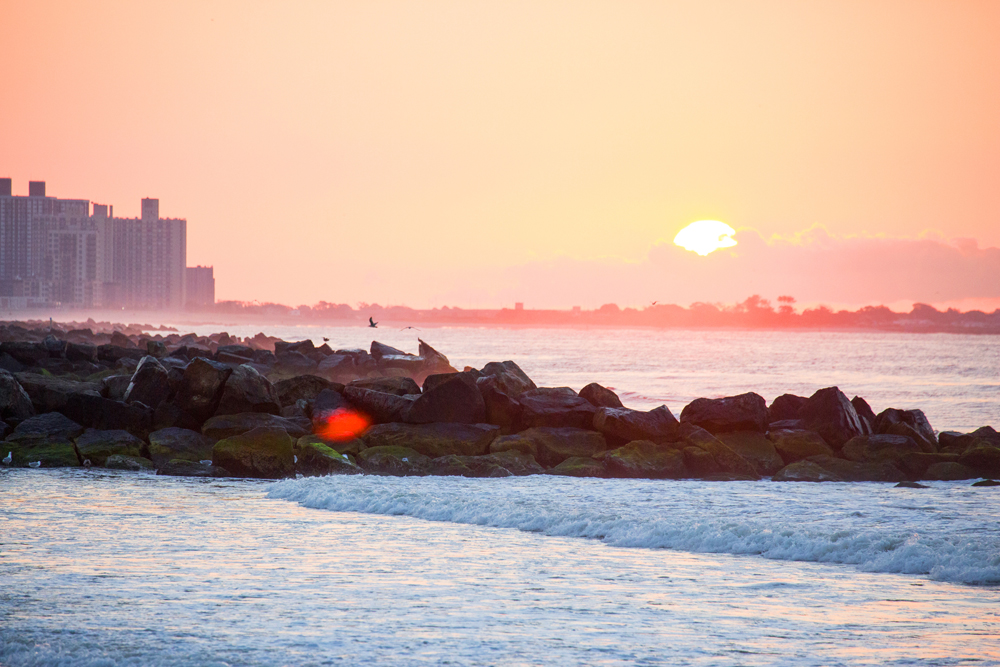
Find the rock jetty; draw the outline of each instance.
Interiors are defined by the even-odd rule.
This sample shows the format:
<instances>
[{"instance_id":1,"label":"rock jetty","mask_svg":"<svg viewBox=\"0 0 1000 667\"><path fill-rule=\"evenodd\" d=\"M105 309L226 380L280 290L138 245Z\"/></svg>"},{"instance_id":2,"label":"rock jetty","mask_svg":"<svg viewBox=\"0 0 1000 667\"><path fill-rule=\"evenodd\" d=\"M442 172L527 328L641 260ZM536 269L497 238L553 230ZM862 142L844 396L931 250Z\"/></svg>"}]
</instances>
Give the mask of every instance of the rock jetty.
<instances>
[{"instance_id":1,"label":"rock jetty","mask_svg":"<svg viewBox=\"0 0 1000 667\"><path fill-rule=\"evenodd\" d=\"M888 408L876 414L862 397L849 398L835 386L805 396L781 395L769 403L755 392L723 398L698 398L681 410L679 420L665 405L649 411L627 409L612 390L592 382L579 392L567 387L540 387L513 361L492 362L481 368L453 369L447 357L421 340L416 355L373 341L369 349L336 350L307 341L287 342L262 335L241 340L224 333L204 337L162 331L153 335L135 329L32 327L9 323L0 326L0 433L5 465L16 467L93 466L180 476L276 478L345 474L499 477L538 474L607 478L758 480L797 482L885 482L919 488L918 480L983 480L1000 476L1000 434L988 425L969 433L936 432L920 410ZM330 431L331 416L351 414L363 427L344 433Z\"/></svg>"}]
</instances>

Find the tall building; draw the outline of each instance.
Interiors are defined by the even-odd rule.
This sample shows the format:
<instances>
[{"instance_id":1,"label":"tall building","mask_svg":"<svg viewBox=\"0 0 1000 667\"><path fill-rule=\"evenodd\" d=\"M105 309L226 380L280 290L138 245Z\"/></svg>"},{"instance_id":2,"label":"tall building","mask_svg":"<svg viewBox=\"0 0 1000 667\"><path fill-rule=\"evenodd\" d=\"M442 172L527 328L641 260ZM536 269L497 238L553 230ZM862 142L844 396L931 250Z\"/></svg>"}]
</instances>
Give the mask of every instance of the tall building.
<instances>
[{"instance_id":1,"label":"tall building","mask_svg":"<svg viewBox=\"0 0 1000 667\"><path fill-rule=\"evenodd\" d=\"M30 182L28 196L13 196L11 178L0 179L0 309L17 309L48 306L99 307L177 310L185 306L186 262L186 220L159 218L158 199L143 199L140 218L115 218L111 206L95 204L91 215L89 201L62 199L46 196L44 181Z\"/></svg>"},{"instance_id":2,"label":"tall building","mask_svg":"<svg viewBox=\"0 0 1000 667\"><path fill-rule=\"evenodd\" d=\"M186 285L187 295L186 303L188 307L197 307L211 306L215 305L215 288L214 269L210 266L198 266L194 267L187 267Z\"/></svg>"}]
</instances>

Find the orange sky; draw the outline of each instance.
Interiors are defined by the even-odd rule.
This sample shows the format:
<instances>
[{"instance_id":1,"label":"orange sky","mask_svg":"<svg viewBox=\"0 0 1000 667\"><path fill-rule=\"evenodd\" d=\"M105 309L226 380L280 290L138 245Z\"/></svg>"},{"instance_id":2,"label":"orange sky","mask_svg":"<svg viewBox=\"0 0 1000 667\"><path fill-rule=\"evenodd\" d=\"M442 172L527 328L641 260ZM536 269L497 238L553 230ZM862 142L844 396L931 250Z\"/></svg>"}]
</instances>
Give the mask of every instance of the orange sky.
<instances>
[{"instance_id":1,"label":"orange sky","mask_svg":"<svg viewBox=\"0 0 1000 667\"><path fill-rule=\"evenodd\" d=\"M432 306L578 305L598 300L584 278L577 290L559 285L559 270L507 290L495 283L512 272L569 261L627 267L649 261L654 246L693 220L713 218L769 236L795 234L820 223L837 238L861 235L913 238L930 229L944 239L975 238L983 249L1000 243L1000 3L955 1L717 2L294 2L0 2L0 175L14 178L15 193L26 194L28 179L47 180L49 194L113 204L117 215L138 215L140 197L160 197L162 214L188 218L188 263L215 265L218 298L299 303L360 301ZM735 280L700 272L698 280ZM731 300L743 299L737 275Z\"/></svg>"}]
</instances>

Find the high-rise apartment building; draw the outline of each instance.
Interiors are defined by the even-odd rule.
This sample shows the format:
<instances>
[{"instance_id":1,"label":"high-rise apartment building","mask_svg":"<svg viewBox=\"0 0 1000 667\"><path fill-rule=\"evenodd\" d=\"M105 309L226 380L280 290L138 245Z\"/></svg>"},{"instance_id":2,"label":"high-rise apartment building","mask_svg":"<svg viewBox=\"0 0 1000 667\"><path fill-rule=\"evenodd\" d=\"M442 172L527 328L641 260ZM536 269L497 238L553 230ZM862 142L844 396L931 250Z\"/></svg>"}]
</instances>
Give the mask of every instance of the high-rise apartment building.
<instances>
[{"instance_id":1,"label":"high-rise apartment building","mask_svg":"<svg viewBox=\"0 0 1000 667\"><path fill-rule=\"evenodd\" d=\"M143 199L141 218L115 218L112 207L95 203L92 215L89 201L60 199L46 196L44 181L30 182L28 196L13 196L11 179L0 179L0 310L49 306L96 307L178 310L185 306L186 258L186 220L159 218L158 199Z\"/></svg>"},{"instance_id":2,"label":"high-rise apartment building","mask_svg":"<svg viewBox=\"0 0 1000 667\"><path fill-rule=\"evenodd\" d=\"M210 266L186 267L186 285L187 295L186 302L189 307L198 307L213 306L215 302L215 288L214 269Z\"/></svg>"}]
</instances>

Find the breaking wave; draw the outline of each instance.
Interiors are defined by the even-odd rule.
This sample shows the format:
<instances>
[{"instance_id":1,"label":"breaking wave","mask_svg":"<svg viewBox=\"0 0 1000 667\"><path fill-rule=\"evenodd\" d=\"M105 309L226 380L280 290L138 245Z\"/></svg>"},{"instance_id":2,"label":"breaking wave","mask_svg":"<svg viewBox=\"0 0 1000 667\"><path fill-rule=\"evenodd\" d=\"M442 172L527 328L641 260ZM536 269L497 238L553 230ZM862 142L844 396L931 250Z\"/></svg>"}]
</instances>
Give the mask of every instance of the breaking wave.
<instances>
[{"instance_id":1,"label":"breaking wave","mask_svg":"<svg viewBox=\"0 0 1000 667\"><path fill-rule=\"evenodd\" d=\"M595 539L613 547L658 549L759 556L770 559L850 565L865 571L926 576L935 580L974 585L1000 585L1000 528L995 520L996 491L970 488L967 483L936 483L932 489L901 489L875 484L814 484L625 480L584 480L543 476L486 480L435 477L419 478L352 476L297 479L278 482L269 487L268 496L323 510L412 517L425 520L536 532L547 536Z\"/></svg>"}]
</instances>

